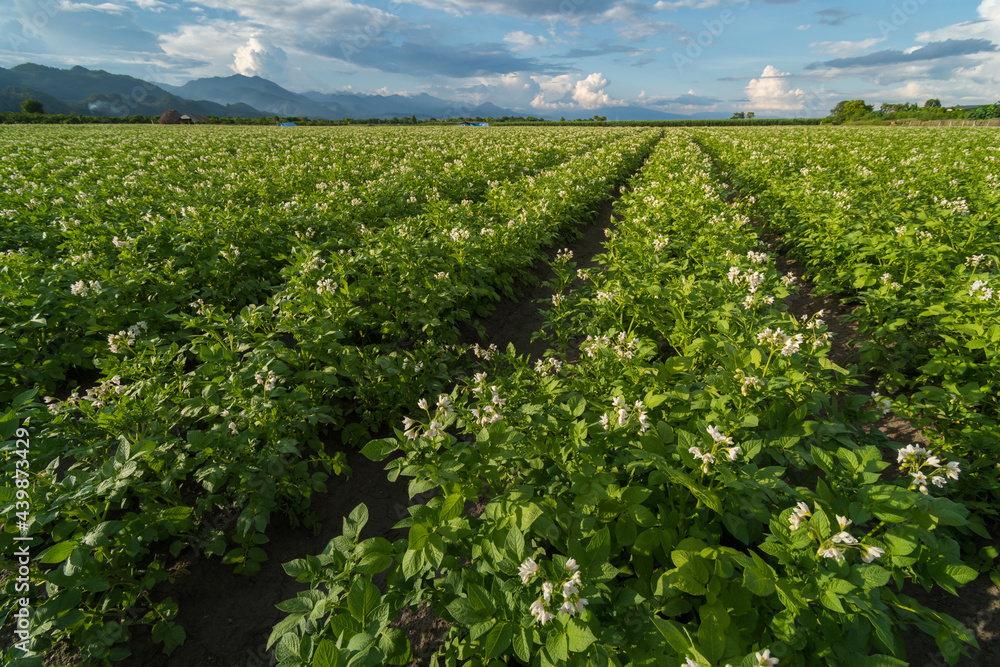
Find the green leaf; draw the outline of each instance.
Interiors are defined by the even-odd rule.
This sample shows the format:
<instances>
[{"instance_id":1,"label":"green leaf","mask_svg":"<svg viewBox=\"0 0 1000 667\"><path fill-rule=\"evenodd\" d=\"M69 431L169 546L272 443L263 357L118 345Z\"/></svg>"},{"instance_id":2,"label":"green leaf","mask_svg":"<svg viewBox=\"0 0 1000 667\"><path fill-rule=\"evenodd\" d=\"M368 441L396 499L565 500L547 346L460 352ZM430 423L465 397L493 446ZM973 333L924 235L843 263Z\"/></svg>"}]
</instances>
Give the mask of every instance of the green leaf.
<instances>
[{"instance_id":1,"label":"green leaf","mask_svg":"<svg viewBox=\"0 0 1000 667\"><path fill-rule=\"evenodd\" d=\"M820 591L819 600L824 606L831 610L842 614L846 613L841 603L840 598L837 594L829 590Z\"/></svg>"},{"instance_id":2,"label":"green leaf","mask_svg":"<svg viewBox=\"0 0 1000 667\"><path fill-rule=\"evenodd\" d=\"M321 640L314 653L313 658L312 667L339 667L342 663L341 654L333 642L326 640Z\"/></svg>"},{"instance_id":3,"label":"green leaf","mask_svg":"<svg viewBox=\"0 0 1000 667\"><path fill-rule=\"evenodd\" d=\"M376 637L368 633L363 632L354 635L350 639L347 646L348 650L357 653L361 653L371 648L375 645L377 640Z\"/></svg>"},{"instance_id":4,"label":"green leaf","mask_svg":"<svg viewBox=\"0 0 1000 667\"><path fill-rule=\"evenodd\" d=\"M362 455L373 461L381 461L387 458L393 453L399 449L398 442L392 438L385 438L387 439L373 440L363 447L361 451Z\"/></svg>"},{"instance_id":5,"label":"green leaf","mask_svg":"<svg viewBox=\"0 0 1000 667\"><path fill-rule=\"evenodd\" d=\"M512 527L508 533L505 545L507 552L512 555L512 560L520 563L525 551L525 542L524 537L520 530L516 527Z\"/></svg>"},{"instance_id":6,"label":"green leaf","mask_svg":"<svg viewBox=\"0 0 1000 667\"><path fill-rule=\"evenodd\" d=\"M367 507L363 502L353 509L348 517L344 521L344 534L352 537L356 537L367 523L369 518L369 512ZM349 523L353 529L348 529Z\"/></svg>"},{"instance_id":7,"label":"green leaf","mask_svg":"<svg viewBox=\"0 0 1000 667\"><path fill-rule=\"evenodd\" d=\"M122 521L106 521L99 524L90 530L83 539L82 542L87 545L93 547L99 547L107 545L110 541L110 537L121 530L126 524Z\"/></svg>"},{"instance_id":8,"label":"green leaf","mask_svg":"<svg viewBox=\"0 0 1000 667\"><path fill-rule=\"evenodd\" d=\"M471 626L483 620L483 617L474 610L470 602L465 598L457 598L445 607L458 624L467 626Z\"/></svg>"},{"instance_id":9,"label":"green leaf","mask_svg":"<svg viewBox=\"0 0 1000 667\"><path fill-rule=\"evenodd\" d=\"M752 594L762 597L771 596L775 591L775 580L770 574L754 566L751 566L744 569L744 585Z\"/></svg>"},{"instance_id":10,"label":"green leaf","mask_svg":"<svg viewBox=\"0 0 1000 667\"><path fill-rule=\"evenodd\" d=\"M38 558L39 562L49 564L63 562L71 555L78 546L78 542L73 540L58 543L47 549L40 554Z\"/></svg>"},{"instance_id":11,"label":"green leaf","mask_svg":"<svg viewBox=\"0 0 1000 667\"><path fill-rule=\"evenodd\" d=\"M685 655L691 649L691 644L684 632L681 630L679 624L673 621L663 619L657 616L653 616L652 619L654 625L661 634L678 655Z\"/></svg>"},{"instance_id":12,"label":"green leaf","mask_svg":"<svg viewBox=\"0 0 1000 667\"><path fill-rule=\"evenodd\" d=\"M553 660L563 663L569 659L568 644L568 639L566 633L559 629L552 629L548 634L546 638L546 649Z\"/></svg>"},{"instance_id":13,"label":"green leaf","mask_svg":"<svg viewBox=\"0 0 1000 667\"><path fill-rule=\"evenodd\" d=\"M472 582L468 582L465 586L466 593L473 609L482 616L489 617L496 613L496 609L490 596L482 586Z\"/></svg>"},{"instance_id":14,"label":"green leaf","mask_svg":"<svg viewBox=\"0 0 1000 667\"><path fill-rule=\"evenodd\" d=\"M515 654L524 663L530 663L531 659L531 652L533 647L533 643L530 632L526 628L518 627L513 635L512 642Z\"/></svg>"},{"instance_id":15,"label":"green leaf","mask_svg":"<svg viewBox=\"0 0 1000 667\"><path fill-rule=\"evenodd\" d=\"M884 586L888 584L891 579L891 573L886 569L878 565L871 564L869 565L858 565L857 570L865 582L863 587L867 590Z\"/></svg>"},{"instance_id":16,"label":"green leaf","mask_svg":"<svg viewBox=\"0 0 1000 667\"><path fill-rule=\"evenodd\" d=\"M699 646L704 656L712 663L718 661L725 653L726 638L721 623L715 622L714 618L703 619L698 628L698 638Z\"/></svg>"},{"instance_id":17,"label":"green leaf","mask_svg":"<svg viewBox=\"0 0 1000 667\"><path fill-rule=\"evenodd\" d=\"M580 653L586 651L597 639L589 627L577 618L571 618L568 624L567 628L568 648L571 653Z\"/></svg>"},{"instance_id":18,"label":"green leaf","mask_svg":"<svg viewBox=\"0 0 1000 667\"><path fill-rule=\"evenodd\" d=\"M465 498L460 494L450 494L443 499L439 515L439 520L443 523L460 516L464 510Z\"/></svg>"},{"instance_id":19,"label":"green leaf","mask_svg":"<svg viewBox=\"0 0 1000 667\"><path fill-rule=\"evenodd\" d=\"M679 483L688 488L695 497L703 504L719 514L723 515L723 503L719 497L715 492L703 487L693 480L685 473L668 466L662 466L658 469L664 473L673 481Z\"/></svg>"},{"instance_id":20,"label":"green leaf","mask_svg":"<svg viewBox=\"0 0 1000 667\"><path fill-rule=\"evenodd\" d=\"M364 622L365 618L371 611L377 607L381 600L381 595L377 588L364 578L357 578L349 590L347 598L348 609L352 617L360 622Z\"/></svg>"},{"instance_id":21,"label":"green leaf","mask_svg":"<svg viewBox=\"0 0 1000 667\"><path fill-rule=\"evenodd\" d=\"M484 642L485 658L490 659L497 657L507 650L510 645L514 633L514 629L512 625L501 621L494 626L487 635Z\"/></svg>"}]
</instances>

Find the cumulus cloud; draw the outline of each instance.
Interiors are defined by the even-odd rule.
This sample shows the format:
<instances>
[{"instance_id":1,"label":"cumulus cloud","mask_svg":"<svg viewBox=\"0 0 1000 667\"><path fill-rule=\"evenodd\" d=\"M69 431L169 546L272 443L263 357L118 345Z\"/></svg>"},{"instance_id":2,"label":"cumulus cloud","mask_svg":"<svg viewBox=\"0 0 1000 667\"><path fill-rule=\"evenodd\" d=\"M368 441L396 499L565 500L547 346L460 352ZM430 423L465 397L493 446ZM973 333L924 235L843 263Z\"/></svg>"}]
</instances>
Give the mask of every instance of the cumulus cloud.
<instances>
[{"instance_id":1,"label":"cumulus cloud","mask_svg":"<svg viewBox=\"0 0 1000 667\"><path fill-rule=\"evenodd\" d=\"M536 109L552 111L562 109L593 109L609 106L622 106L628 103L612 97L605 89L610 85L610 81L601 73L593 73L580 80L569 74L542 77L538 76L531 77L538 86L538 90L531 102L531 106Z\"/></svg>"},{"instance_id":2,"label":"cumulus cloud","mask_svg":"<svg viewBox=\"0 0 1000 667\"><path fill-rule=\"evenodd\" d=\"M600 73L593 73L586 78L577 82L572 97L575 102L583 109L593 109L606 106L614 106L623 105L625 103L614 99L603 90L608 86L609 80Z\"/></svg>"},{"instance_id":3,"label":"cumulus cloud","mask_svg":"<svg viewBox=\"0 0 1000 667\"><path fill-rule=\"evenodd\" d=\"M287 60L287 56L284 50L265 39L262 35L256 34L250 37L246 44L239 47L233 54L234 59L232 67L237 73L247 76L259 76L265 78L273 78L281 75L284 70Z\"/></svg>"},{"instance_id":4,"label":"cumulus cloud","mask_svg":"<svg viewBox=\"0 0 1000 667\"><path fill-rule=\"evenodd\" d=\"M759 78L752 79L747 85L744 90L748 100L744 105L746 109L758 112L781 112L798 111L804 108L807 94L801 89L793 89L788 81L789 73L783 72L768 64Z\"/></svg>"}]
</instances>

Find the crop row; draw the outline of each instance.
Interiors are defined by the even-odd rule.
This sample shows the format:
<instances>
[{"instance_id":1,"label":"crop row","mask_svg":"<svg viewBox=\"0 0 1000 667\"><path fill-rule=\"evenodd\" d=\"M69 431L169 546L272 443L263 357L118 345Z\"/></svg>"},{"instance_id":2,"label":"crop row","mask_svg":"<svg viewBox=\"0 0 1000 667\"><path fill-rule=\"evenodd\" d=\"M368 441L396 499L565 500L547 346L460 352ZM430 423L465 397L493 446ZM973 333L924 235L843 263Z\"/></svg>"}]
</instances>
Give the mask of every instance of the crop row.
<instances>
[{"instance_id":1,"label":"crop row","mask_svg":"<svg viewBox=\"0 0 1000 667\"><path fill-rule=\"evenodd\" d=\"M280 665L403 664L411 655L406 635L390 624L404 609L427 603L450 627L432 665L774 665L905 665L901 630L914 625L934 635L949 662L958 658L969 631L900 592L906 580L951 591L977 575L961 561L954 531L974 530L964 506L947 498L965 463L907 449L896 451L903 476L885 475L884 437L858 426L880 418L885 404L875 397L853 397L835 406L830 394L845 391L855 378L828 360L829 335L820 312L800 320L780 308L793 282L776 272L772 255L751 226L746 201L729 201L726 186L712 173L712 161L685 133L668 133L615 208L623 219L609 236L602 271L578 270L566 251L556 257L546 332L554 348L534 364L511 349L483 360L480 371L449 394L428 393L390 438L371 441L362 451L373 460L387 460L389 479L408 478L410 493L432 495L396 527L408 529L407 540L360 539L368 509L360 504L324 552L286 564L286 571L311 588L279 606L289 615L271 633ZM925 493L910 472L935 481ZM470 501L485 501L482 511L464 512ZM375 576L386 577L383 591L372 582Z\"/></svg>"},{"instance_id":2,"label":"crop row","mask_svg":"<svg viewBox=\"0 0 1000 667\"><path fill-rule=\"evenodd\" d=\"M813 277L820 291L841 294L855 305L853 316L860 335L862 370L876 380L881 390L896 395L892 409L919 424L934 445L969 461L969 474L960 492L982 515L997 517L1000 465L1000 293L997 289L1000 183L995 166L1000 158L994 132L937 130L905 133L869 129L851 134L796 131L779 135L766 131L747 133L726 131L701 136L737 185L756 198L755 213L770 224ZM753 159L766 153L768 160Z\"/></svg>"},{"instance_id":3,"label":"crop row","mask_svg":"<svg viewBox=\"0 0 1000 667\"><path fill-rule=\"evenodd\" d=\"M184 641L184 631L173 620L177 604L149 593L169 575L171 560L191 547L252 574L266 557L266 531L272 512L281 511L311 527L308 501L330 475L345 472L344 456L329 445L333 434L361 437L399 407L400 398L444 386L458 357L458 327L514 286L515 276L562 233L569 233L645 158L658 135L654 131L572 133L574 154L558 160L558 151L545 153L552 163L520 178L499 182L462 200L434 199L406 218L355 220L349 239L339 218L293 214L280 221L246 212L247 225L259 231L253 246L246 238L223 259L243 268L165 281L151 298L114 299L120 292L70 296L93 300L88 309L113 314L123 329L87 352L101 373L90 388L39 404L21 404L17 417L33 431L30 459L32 507L41 508L20 527L8 520L0 537L4 555L12 554L15 536L34 536L32 551L46 570L33 582L40 601L33 618L31 644L36 653L67 637L81 650L81 660L123 658L130 624L149 624L168 650ZM123 285L134 272L146 277L175 259L133 239L118 255L108 248L103 258L119 262ZM259 302L241 306L234 283L240 275L267 283ZM277 262L274 275L263 275L264 264L239 264L250 254ZM183 222L192 235L211 235L208 219ZM17 509L15 488L5 486L3 500L10 517ZM213 517L221 511L238 514L231 532ZM218 298L201 298L188 287L219 289ZM309 162L315 153L288 150L278 154ZM65 313L78 311L65 290L59 296ZM13 612L16 595L3 602L3 617ZM229 218L227 229L242 234L239 219ZM13 411L5 419L5 439L15 424ZM17 339L18 354L28 353L30 342ZM534 144L534 135L516 136L521 145ZM14 455L4 465L13 481ZM71 279L59 272L60 286Z\"/></svg>"},{"instance_id":4,"label":"crop row","mask_svg":"<svg viewBox=\"0 0 1000 667\"><path fill-rule=\"evenodd\" d=\"M612 133L570 132L559 141L539 131L477 137L452 133L428 133L322 131L291 135L261 129L208 130L177 136L160 128L12 131L0 170L6 189L0 219L7 261L0 279L0 359L5 370L0 379L0 398L10 399L22 388L38 383L47 394L86 378L94 357L106 349L106 338L140 320L166 334L171 315L199 300L232 310L265 301L280 282L275 280L292 252L320 236L325 246L347 251L356 247L367 234L396 227L400 221L455 206L471 206L499 196L513 184L543 176L547 171L607 144Z\"/></svg>"}]
</instances>

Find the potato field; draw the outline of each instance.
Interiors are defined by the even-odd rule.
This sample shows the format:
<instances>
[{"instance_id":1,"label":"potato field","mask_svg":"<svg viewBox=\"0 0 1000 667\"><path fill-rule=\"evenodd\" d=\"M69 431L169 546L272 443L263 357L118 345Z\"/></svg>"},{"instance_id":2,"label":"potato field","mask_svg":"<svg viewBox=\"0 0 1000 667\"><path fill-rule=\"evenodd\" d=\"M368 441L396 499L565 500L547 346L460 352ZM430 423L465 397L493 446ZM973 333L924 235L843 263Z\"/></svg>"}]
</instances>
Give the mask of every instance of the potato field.
<instances>
[{"instance_id":1,"label":"potato field","mask_svg":"<svg viewBox=\"0 0 1000 667\"><path fill-rule=\"evenodd\" d=\"M8 665L154 665L136 646L155 645L156 664L309 667L400 664L724 667L879 667L965 664L982 649L972 629L920 596L930 590L963 597L971 586L996 599L1000 481L1000 134L995 128L785 127L669 128L561 127L3 127L0 131L0 469L0 653ZM283 577L300 583L298 595L258 603L279 617L258 636L260 658L179 659L194 630L171 590L188 575L185 558L223 565L251 587L273 555L278 520L304 535L332 535L325 550L298 549L284 537ZM321 526L315 506L348 482L404 484L410 499L390 537L366 532L366 503ZM487 315L518 300L539 312L538 354L488 342ZM611 201L614 212L595 262L566 249ZM439 619L432 656L416 656L413 631L399 617L418 608ZM358 479L355 461L364 456L379 479ZM531 288L544 290L544 303L524 299ZM927 636L930 649L914 650L913 636ZM908 438L885 426L906 423Z\"/></svg>"}]
</instances>

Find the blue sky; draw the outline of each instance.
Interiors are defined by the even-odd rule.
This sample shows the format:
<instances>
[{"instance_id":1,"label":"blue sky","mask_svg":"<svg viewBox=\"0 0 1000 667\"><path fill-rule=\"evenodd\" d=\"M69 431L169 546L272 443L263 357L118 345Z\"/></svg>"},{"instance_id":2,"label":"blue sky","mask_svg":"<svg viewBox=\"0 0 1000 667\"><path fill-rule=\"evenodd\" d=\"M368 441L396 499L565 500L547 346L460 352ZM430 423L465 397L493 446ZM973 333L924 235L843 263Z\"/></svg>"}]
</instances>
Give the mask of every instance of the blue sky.
<instances>
[{"instance_id":1,"label":"blue sky","mask_svg":"<svg viewBox=\"0 0 1000 667\"><path fill-rule=\"evenodd\" d=\"M824 116L838 100L862 98L878 107L882 102L918 102L936 96L946 105L995 102L1000 96L1000 0L844 0L830 4L806 0L329 0L90 0L0 0L0 67L32 62L60 67L79 65L176 85L202 76L260 75L294 91L319 90L415 94L423 92L468 103L489 102L526 112L573 115L606 106L637 105L673 113L753 111L759 116Z\"/></svg>"}]
</instances>

